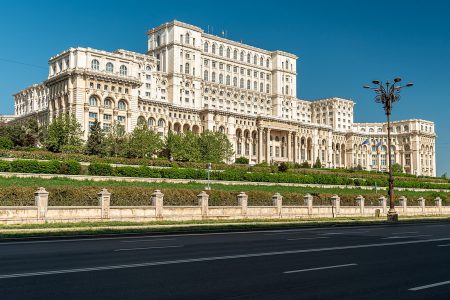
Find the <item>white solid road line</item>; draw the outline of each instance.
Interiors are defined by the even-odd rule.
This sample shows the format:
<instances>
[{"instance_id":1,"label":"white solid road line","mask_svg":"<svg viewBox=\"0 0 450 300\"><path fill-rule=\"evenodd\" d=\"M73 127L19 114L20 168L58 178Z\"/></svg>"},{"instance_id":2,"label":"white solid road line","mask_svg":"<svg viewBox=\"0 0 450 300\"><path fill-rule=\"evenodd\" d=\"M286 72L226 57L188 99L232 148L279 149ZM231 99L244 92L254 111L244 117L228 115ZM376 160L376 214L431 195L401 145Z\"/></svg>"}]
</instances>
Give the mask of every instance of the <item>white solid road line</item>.
<instances>
[{"instance_id":1,"label":"white solid road line","mask_svg":"<svg viewBox=\"0 0 450 300\"><path fill-rule=\"evenodd\" d=\"M435 287L445 285L450 284L450 281L443 281L445 282L440 282L432 284L416 287L408 289L410 291L417 291L421 290Z\"/></svg>"},{"instance_id":2,"label":"white solid road line","mask_svg":"<svg viewBox=\"0 0 450 300\"><path fill-rule=\"evenodd\" d=\"M445 244L441 245L436 245L439 247L445 247L450 246L450 244Z\"/></svg>"},{"instance_id":3,"label":"white solid road line","mask_svg":"<svg viewBox=\"0 0 450 300\"><path fill-rule=\"evenodd\" d=\"M340 250L355 249L390 246L415 244L446 241L450 241L450 238L439 238L437 239L419 240L395 242L387 243L367 244L344 246L321 248L305 249L269 252L221 256L197 258L163 261L149 262L132 264L116 265L70 269L55 270L34 272L22 273L6 274L0 275L0 279L4 279L25 277L60 274L85 272L107 270L124 269L131 268L178 264L185 263L212 261L257 257L306 253Z\"/></svg>"},{"instance_id":4,"label":"white solid road line","mask_svg":"<svg viewBox=\"0 0 450 300\"><path fill-rule=\"evenodd\" d=\"M338 232L336 233L327 233L317 234L320 235L339 235L348 234L352 234L350 233L346 233Z\"/></svg>"},{"instance_id":5,"label":"white solid road line","mask_svg":"<svg viewBox=\"0 0 450 300\"><path fill-rule=\"evenodd\" d=\"M390 233L394 235L395 233L396 235L403 234L416 234L420 232L414 231L416 232L410 231L412 232L396 232Z\"/></svg>"},{"instance_id":6,"label":"white solid road line","mask_svg":"<svg viewBox=\"0 0 450 300\"><path fill-rule=\"evenodd\" d=\"M293 238L289 238L286 240L290 241L303 240L309 240L322 239L326 239L330 238L325 236L323 237L309 237Z\"/></svg>"},{"instance_id":7,"label":"white solid road line","mask_svg":"<svg viewBox=\"0 0 450 300\"><path fill-rule=\"evenodd\" d=\"M383 239L402 239L413 238L417 237L432 236L430 235L413 235L411 236L394 236L382 238Z\"/></svg>"},{"instance_id":8,"label":"white solid road line","mask_svg":"<svg viewBox=\"0 0 450 300\"><path fill-rule=\"evenodd\" d=\"M176 239L141 239L137 240L131 240L119 241L125 243L129 243L146 242L150 242L167 241L171 241Z\"/></svg>"},{"instance_id":9,"label":"white solid road line","mask_svg":"<svg viewBox=\"0 0 450 300\"><path fill-rule=\"evenodd\" d=\"M348 264L338 265L321 267L305 269L286 271L282 273L286 274L296 273L313 271L321 270L338 268L345 267L354 266L358 265L355 263L352 263Z\"/></svg>"},{"instance_id":10,"label":"white solid road line","mask_svg":"<svg viewBox=\"0 0 450 300\"><path fill-rule=\"evenodd\" d=\"M120 251L127 251L140 250L157 249L173 248L177 248L184 247L183 245L172 245L170 246L159 246L147 247L129 248L116 249L114 250L115 252Z\"/></svg>"}]
</instances>

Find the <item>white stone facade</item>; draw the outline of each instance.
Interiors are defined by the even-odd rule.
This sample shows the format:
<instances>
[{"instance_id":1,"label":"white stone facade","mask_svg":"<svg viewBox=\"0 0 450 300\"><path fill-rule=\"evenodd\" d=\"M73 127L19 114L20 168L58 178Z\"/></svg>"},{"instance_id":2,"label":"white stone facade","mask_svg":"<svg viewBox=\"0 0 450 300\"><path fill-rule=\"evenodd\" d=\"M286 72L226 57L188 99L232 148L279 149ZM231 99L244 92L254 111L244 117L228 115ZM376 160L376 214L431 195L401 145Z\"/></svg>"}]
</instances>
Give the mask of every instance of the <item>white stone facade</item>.
<instances>
[{"instance_id":1,"label":"white stone facade","mask_svg":"<svg viewBox=\"0 0 450 300\"><path fill-rule=\"evenodd\" d=\"M360 165L366 170L387 170L386 152L387 136L385 123L357 124L353 122L353 101L340 98L333 98L310 101L297 99L296 76L296 56L282 51L268 51L205 33L201 28L177 21L171 21L148 31L148 52L144 54L123 50L109 52L87 48L71 48L49 59L49 76L43 84L32 86L14 95L17 121L40 112L41 123L48 122L56 115L63 112L73 113L82 125L86 139L90 122L98 119L107 131L115 121L122 124L127 132L132 131L138 121L144 121L164 137L168 131L181 132L189 130L197 133L208 130L224 132L234 144L235 157L246 156L252 163L285 161L314 163L318 156L324 166L332 168L350 168ZM404 166L405 171L412 174L436 176L434 122L419 120L406 120L393 123L393 138L394 160ZM369 138L369 144L363 144Z\"/></svg>"}]
</instances>

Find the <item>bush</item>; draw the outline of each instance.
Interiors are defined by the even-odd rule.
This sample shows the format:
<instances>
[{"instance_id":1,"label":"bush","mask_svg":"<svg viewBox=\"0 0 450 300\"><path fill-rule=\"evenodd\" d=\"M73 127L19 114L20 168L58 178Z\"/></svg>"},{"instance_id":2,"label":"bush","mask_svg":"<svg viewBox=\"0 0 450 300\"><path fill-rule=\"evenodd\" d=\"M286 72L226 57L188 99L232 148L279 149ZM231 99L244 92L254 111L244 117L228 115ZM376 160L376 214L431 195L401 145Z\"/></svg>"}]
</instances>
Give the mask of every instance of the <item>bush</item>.
<instances>
[{"instance_id":1,"label":"bush","mask_svg":"<svg viewBox=\"0 0 450 300\"><path fill-rule=\"evenodd\" d=\"M4 149L8 150L13 148L14 147L14 143L12 141L9 137L0 137L0 149Z\"/></svg>"},{"instance_id":2,"label":"bush","mask_svg":"<svg viewBox=\"0 0 450 300\"><path fill-rule=\"evenodd\" d=\"M49 161L24 160L15 160L10 163L10 172L27 173L32 173L53 174L58 174L60 169L60 162L55 160Z\"/></svg>"},{"instance_id":3,"label":"bush","mask_svg":"<svg viewBox=\"0 0 450 300\"><path fill-rule=\"evenodd\" d=\"M281 172L285 172L289 169L289 165L287 163L283 162L278 166L278 171Z\"/></svg>"},{"instance_id":4,"label":"bush","mask_svg":"<svg viewBox=\"0 0 450 300\"><path fill-rule=\"evenodd\" d=\"M61 164L59 173L62 174L75 175L79 175L81 172L81 164L77 161L73 160L69 160L67 161L63 161Z\"/></svg>"},{"instance_id":5,"label":"bush","mask_svg":"<svg viewBox=\"0 0 450 300\"><path fill-rule=\"evenodd\" d=\"M10 172L10 162L8 161L2 161L4 160L0 161L0 172Z\"/></svg>"},{"instance_id":6,"label":"bush","mask_svg":"<svg viewBox=\"0 0 450 300\"><path fill-rule=\"evenodd\" d=\"M237 164L247 164L249 163L249 159L245 157L241 157L243 156L240 157L235 160L236 165Z\"/></svg>"},{"instance_id":7,"label":"bush","mask_svg":"<svg viewBox=\"0 0 450 300\"><path fill-rule=\"evenodd\" d=\"M96 162L89 164L88 171L89 175L104 176L114 176L115 174L113 167L109 164L101 163L94 163Z\"/></svg>"}]
</instances>

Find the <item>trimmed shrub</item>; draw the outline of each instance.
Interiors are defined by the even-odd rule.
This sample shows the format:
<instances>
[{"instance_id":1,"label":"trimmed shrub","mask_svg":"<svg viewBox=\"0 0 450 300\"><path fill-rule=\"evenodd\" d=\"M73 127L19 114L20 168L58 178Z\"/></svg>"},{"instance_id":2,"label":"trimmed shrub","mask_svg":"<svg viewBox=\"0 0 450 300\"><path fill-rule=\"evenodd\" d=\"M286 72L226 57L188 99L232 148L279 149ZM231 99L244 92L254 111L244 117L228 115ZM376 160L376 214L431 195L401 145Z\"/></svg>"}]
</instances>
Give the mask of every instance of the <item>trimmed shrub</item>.
<instances>
[{"instance_id":1,"label":"trimmed shrub","mask_svg":"<svg viewBox=\"0 0 450 300\"><path fill-rule=\"evenodd\" d=\"M249 163L249 159L245 157L241 157L243 156L240 157L235 160L236 165L237 164L247 164Z\"/></svg>"},{"instance_id":2,"label":"trimmed shrub","mask_svg":"<svg viewBox=\"0 0 450 300\"><path fill-rule=\"evenodd\" d=\"M10 162L8 161L0 161L0 172L10 172Z\"/></svg>"},{"instance_id":3,"label":"trimmed shrub","mask_svg":"<svg viewBox=\"0 0 450 300\"><path fill-rule=\"evenodd\" d=\"M88 168L88 171L89 175L104 176L114 176L115 174L113 167L109 164L101 163L91 163Z\"/></svg>"},{"instance_id":4,"label":"trimmed shrub","mask_svg":"<svg viewBox=\"0 0 450 300\"><path fill-rule=\"evenodd\" d=\"M32 173L53 174L58 174L60 169L60 162L55 160L47 161L25 160L15 160L10 163L10 172L27 173Z\"/></svg>"},{"instance_id":5,"label":"trimmed shrub","mask_svg":"<svg viewBox=\"0 0 450 300\"><path fill-rule=\"evenodd\" d=\"M81 172L81 165L78 161L72 160L67 160L69 161L64 161L61 163L60 170L60 174L77 175L79 175Z\"/></svg>"},{"instance_id":6,"label":"trimmed shrub","mask_svg":"<svg viewBox=\"0 0 450 300\"><path fill-rule=\"evenodd\" d=\"M4 149L8 150L13 148L14 147L14 143L12 141L9 137L5 137L1 136L0 139L0 149Z\"/></svg>"}]
</instances>

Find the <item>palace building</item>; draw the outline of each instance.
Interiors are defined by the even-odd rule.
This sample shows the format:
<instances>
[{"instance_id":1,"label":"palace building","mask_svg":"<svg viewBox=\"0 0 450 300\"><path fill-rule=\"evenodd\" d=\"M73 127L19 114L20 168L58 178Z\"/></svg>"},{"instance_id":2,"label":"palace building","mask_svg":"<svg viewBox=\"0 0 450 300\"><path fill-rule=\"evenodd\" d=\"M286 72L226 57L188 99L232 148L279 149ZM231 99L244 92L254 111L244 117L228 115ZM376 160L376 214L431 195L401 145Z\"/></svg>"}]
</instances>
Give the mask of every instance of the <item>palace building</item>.
<instances>
[{"instance_id":1,"label":"palace building","mask_svg":"<svg viewBox=\"0 0 450 300\"><path fill-rule=\"evenodd\" d=\"M40 124L48 124L57 114L72 113L81 124L86 139L91 123L98 119L106 132L115 122L122 124L127 132L131 132L139 122L145 122L163 137L170 131L179 133L189 131L197 133L207 130L224 132L234 146L235 158L245 156L253 163L268 162L308 162L312 165L318 157L325 168L353 168L359 165L368 170L387 170L387 127L385 123L353 123L354 101L341 98L332 98L310 101L297 98L296 77L296 55L281 51L269 51L206 33L202 28L177 21L171 21L148 31L148 52L144 54L123 50L110 52L88 48L71 48L50 58L48 78L44 82L30 86L14 95L15 107L15 122L32 117L37 119ZM405 172L418 175L436 176L435 155L435 130L433 122L416 119L392 122L392 138L393 161L403 166Z\"/></svg>"}]
</instances>

